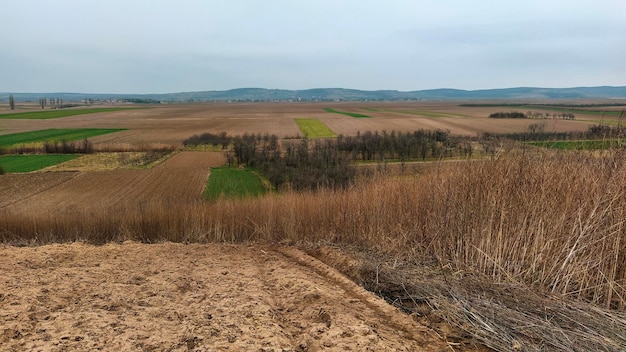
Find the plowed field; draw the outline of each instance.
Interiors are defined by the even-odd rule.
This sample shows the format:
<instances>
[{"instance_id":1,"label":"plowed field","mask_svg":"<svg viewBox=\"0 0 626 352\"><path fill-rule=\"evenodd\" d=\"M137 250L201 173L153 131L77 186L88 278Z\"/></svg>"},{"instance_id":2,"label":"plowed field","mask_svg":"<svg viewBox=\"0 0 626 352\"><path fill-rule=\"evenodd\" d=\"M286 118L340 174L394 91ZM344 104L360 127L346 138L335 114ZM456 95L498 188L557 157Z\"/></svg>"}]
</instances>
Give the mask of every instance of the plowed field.
<instances>
[{"instance_id":1,"label":"plowed field","mask_svg":"<svg viewBox=\"0 0 626 352\"><path fill-rule=\"evenodd\" d=\"M491 119L487 116L493 112L516 109L503 107L482 107L478 108L462 107L456 102L320 102L316 103L239 103L235 104L221 103L181 105L162 105L141 109L105 112L46 120L0 120L0 134L5 134L52 128L124 128L128 130L89 139L96 147L117 146L180 145L187 137L205 132L218 133L224 131L232 135L247 133L274 134L280 137L291 137L301 134L294 118L317 118L338 134L351 135L368 131L414 131L420 129L438 129L449 130L454 134L475 136L477 132L524 132L530 124L545 123L545 131L585 131L590 124L600 122L601 116L577 114L576 120L510 119ZM372 118L357 118L325 111L325 108L367 115Z\"/></svg>"},{"instance_id":2,"label":"plowed field","mask_svg":"<svg viewBox=\"0 0 626 352\"><path fill-rule=\"evenodd\" d=\"M39 173L16 175L4 175L0 191L0 207L9 212L21 213L36 212L63 212L77 210L93 211L118 206L125 208L138 207L150 202L165 202L182 204L201 200L203 191L209 172L209 167L222 165L224 161L223 154L214 152L180 152L158 165L150 169L97 171L76 173L62 172Z\"/></svg>"}]
</instances>

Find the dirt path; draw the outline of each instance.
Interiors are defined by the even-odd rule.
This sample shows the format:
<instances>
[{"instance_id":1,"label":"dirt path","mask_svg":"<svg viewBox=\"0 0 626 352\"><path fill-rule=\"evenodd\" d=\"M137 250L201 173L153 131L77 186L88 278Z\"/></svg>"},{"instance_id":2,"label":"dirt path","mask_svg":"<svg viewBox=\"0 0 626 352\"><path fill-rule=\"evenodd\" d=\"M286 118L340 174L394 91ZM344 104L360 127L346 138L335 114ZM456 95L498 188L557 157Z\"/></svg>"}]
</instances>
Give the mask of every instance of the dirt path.
<instances>
[{"instance_id":1,"label":"dirt path","mask_svg":"<svg viewBox=\"0 0 626 352\"><path fill-rule=\"evenodd\" d=\"M238 245L184 245L171 243L151 245L131 243L96 246L75 243L21 248L0 246L0 350L82 351L86 350L203 351L442 351L448 347L428 330L324 264L294 248Z\"/></svg>"}]
</instances>

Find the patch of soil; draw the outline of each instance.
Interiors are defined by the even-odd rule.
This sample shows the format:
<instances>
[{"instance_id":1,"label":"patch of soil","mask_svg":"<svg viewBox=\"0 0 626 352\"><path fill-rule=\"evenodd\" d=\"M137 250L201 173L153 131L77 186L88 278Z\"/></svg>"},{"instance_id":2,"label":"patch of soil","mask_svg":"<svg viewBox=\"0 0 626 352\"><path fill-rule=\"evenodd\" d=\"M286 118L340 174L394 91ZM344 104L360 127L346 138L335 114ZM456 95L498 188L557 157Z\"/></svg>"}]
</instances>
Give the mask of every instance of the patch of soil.
<instances>
[{"instance_id":1,"label":"patch of soil","mask_svg":"<svg viewBox=\"0 0 626 352\"><path fill-rule=\"evenodd\" d=\"M25 247L0 246L0 347L10 350L82 351L86 350L199 351L231 350L240 351L442 351L451 349L436 334L316 259L295 248L245 245L186 245L169 243L149 245L129 242L96 246L78 243Z\"/></svg>"}]
</instances>

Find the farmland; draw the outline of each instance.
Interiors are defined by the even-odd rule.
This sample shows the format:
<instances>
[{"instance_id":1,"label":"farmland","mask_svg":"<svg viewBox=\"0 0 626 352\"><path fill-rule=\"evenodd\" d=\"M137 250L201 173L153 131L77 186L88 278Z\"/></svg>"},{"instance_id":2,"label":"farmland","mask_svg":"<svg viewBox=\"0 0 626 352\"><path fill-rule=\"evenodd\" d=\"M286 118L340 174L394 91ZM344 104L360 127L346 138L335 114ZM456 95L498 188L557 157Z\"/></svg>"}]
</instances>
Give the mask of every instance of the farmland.
<instances>
[{"instance_id":1,"label":"farmland","mask_svg":"<svg viewBox=\"0 0 626 352\"><path fill-rule=\"evenodd\" d=\"M357 349L365 345L346 345L359 336L373 336L366 327L376 323L381 336L366 343L373 349L428 343L436 350L450 348L461 351L518 349L619 351L625 344L626 250L623 243L626 194L623 185L626 151L600 144L600 151L548 149L499 137L488 140L478 138L483 134L522 134L539 125L547 133L584 132L592 125L618 126L620 114L577 113L576 119L489 119L489 114L503 110L502 106L464 107L452 102L352 102L348 103L180 104L70 116L59 119L0 119L0 138L35 131L74 129L106 129L118 132L89 136L95 152L40 172L0 175L0 240L27 248L0 247L10 292L0 304L17 312L33 305L36 295L46 295L50 305L38 305L32 316L43 327L53 316L61 332L49 327L52 341L71 349L87 349L105 341L71 327L82 326L91 333L101 328L90 316L96 312L110 324L119 324L126 311L137 311L137 321L120 330L126 338L114 340L121 347L125 340L157 349L177 344L199 346L215 334L215 344L256 344L245 319L231 321L241 305L261 297L262 308L248 307L252 315L274 329L272 347L298 346L305 339L311 348L321 348L323 343ZM320 147L323 162L336 163L323 147L334 140L302 141L296 138L303 133L297 119L323 122L344 143L361 138L350 157L395 158L413 149L426 152L425 163L414 157L391 173L386 160L366 170L345 187L300 190L292 184L263 196L205 198L205 192L217 193L231 187L211 185L222 174L234 190L241 177L231 171L257 176L245 169L222 168L236 158L227 148L184 148L183 141L194 134L211 133L246 138L258 149L259 163L267 161L273 134L283 146L284 166L293 169L294 159L303 162L307 179L318 175L303 151ZM188 321L196 329L183 337L162 333L163 342L141 329L142 339L130 333L147 316L166 323ZM79 280L69 284L60 295L48 294L50 282L37 279L44 272L71 279L80 277L73 268L88 268L95 282L107 282L101 292ZM17 320L0 341L22 350L39 334L27 318ZM414 316L406 321L376 307L360 290L361 285ZM443 156L451 151L447 132L476 151L450 161ZM149 152L163 151L162 157L137 168L127 168L122 161L140 159ZM74 301L84 314L61 318L58 308ZM156 308L163 306L165 294L183 318ZM237 294L222 294L208 282L239 288ZM386 144L396 149L386 155L367 148ZM371 117L363 119L323 110L327 108ZM348 296L332 298L338 284ZM416 321L446 339L416 327ZM359 311L361 321L343 320ZM334 290L324 286L323 281L335 282ZM207 315L221 326L207 324ZM422 140L426 149L411 143ZM84 243L104 244L102 249ZM207 307L196 304L206 298ZM357 284L341 281L347 277Z\"/></svg>"},{"instance_id":2,"label":"farmland","mask_svg":"<svg viewBox=\"0 0 626 352\"><path fill-rule=\"evenodd\" d=\"M55 155L10 155L0 156L0 167L2 167L5 172L29 172L65 162L77 158L79 155L61 155L57 154Z\"/></svg>"},{"instance_id":3,"label":"farmland","mask_svg":"<svg viewBox=\"0 0 626 352\"><path fill-rule=\"evenodd\" d=\"M74 141L111 133L122 131L124 129L96 129L85 128L81 129L49 129L17 133L12 134L0 135L0 147L9 147L20 144L27 144L49 142L70 141Z\"/></svg>"},{"instance_id":4,"label":"farmland","mask_svg":"<svg viewBox=\"0 0 626 352\"><path fill-rule=\"evenodd\" d=\"M369 118L370 116L363 114L359 113L342 111L338 111L334 109L330 108L324 108L325 111L330 113L341 114L352 117L357 118Z\"/></svg>"},{"instance_id":5,"label":"farmland","mask_svg":"<svg viewBox=\"0 0 626 352\"><path fill-rule=\"evenodd\" d=\"M225 167L219 167L217 168L212 168L209 181L205 193L205 198L214 200L223 197L233 197L242 198L252 196L264 195L267 191L262 181L256 173L251 169L241 169Z\"/></svg>"},{"instance_id":6,"label":"farmland","mask_svg":"<svg viewBox=\"0 0 626 352\"><path fill-rule=\"evenodd\" d=\"M0 114L0 119L53 119L71 116L87 114L91 114L103 112L110 112L115 111L126 110L130 108L91 108L89 109L72 109L50 110L34 111L15 113L10 113Z\"/></svg>"},{"instance_id":7,"label":"farmland","mask_svg":"<svg viewBox=\"0 0 626 352\"><path fill-rule=\"evenodd\" d=\"M324 123L317 119L308 119L296 118L295 120L303 134L307 137L312 138L321 138L336 137L337 135L324 124Z\"/></svg>"}]
</instances>

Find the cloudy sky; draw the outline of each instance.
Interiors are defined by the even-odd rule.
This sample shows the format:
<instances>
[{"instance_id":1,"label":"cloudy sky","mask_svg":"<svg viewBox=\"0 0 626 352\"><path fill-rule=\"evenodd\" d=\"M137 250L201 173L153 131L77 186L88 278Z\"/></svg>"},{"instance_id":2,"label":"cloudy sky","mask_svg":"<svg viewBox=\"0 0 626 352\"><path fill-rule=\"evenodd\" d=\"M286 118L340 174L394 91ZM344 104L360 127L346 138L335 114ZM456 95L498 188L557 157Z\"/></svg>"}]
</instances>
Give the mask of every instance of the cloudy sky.
<instances>
[{"instance_id":1,"label":"cloudy sky","mask_svg":"<svg viewBox=\"0 0 626 352\"><path fill-rule=\"evenodd\" d=\"M162 93L255 87L289 89L336 87L370 90L384 89L415 90L438 88L480 89L527 86L540 87L563 87L609 85L626 86L626 1L622 0L384 0L105 0L18 0L2 2L0 10L0 92Z\"/></svg>"}]
</instances>

